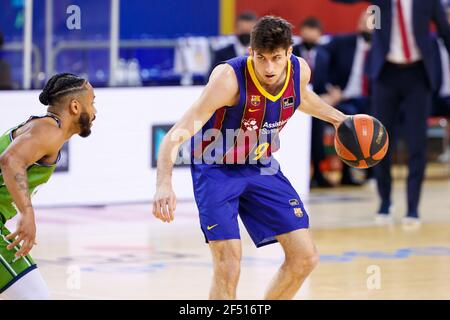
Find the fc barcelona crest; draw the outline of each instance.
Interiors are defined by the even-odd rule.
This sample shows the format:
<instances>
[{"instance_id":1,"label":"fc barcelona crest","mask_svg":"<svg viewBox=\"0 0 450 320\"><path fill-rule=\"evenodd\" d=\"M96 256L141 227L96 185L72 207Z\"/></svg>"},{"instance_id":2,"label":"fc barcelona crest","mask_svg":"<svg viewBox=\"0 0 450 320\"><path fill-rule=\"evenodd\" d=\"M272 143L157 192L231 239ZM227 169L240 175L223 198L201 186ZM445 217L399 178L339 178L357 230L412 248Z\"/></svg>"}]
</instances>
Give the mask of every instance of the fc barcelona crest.
<instances>
[{"instance_id":1,"label":"fc barcelona crest","mask_svg":"<svg viewBox=\"0 0 450 320\"><path fill-rule=\"evenodd\" d=\"M301 208L299 207L295 208L294 209L294 213L297 217L301 218L299 217L303 217L303 212Z\"/></svg>"},{"instance_id":2,"label":"fc barcelona crest","mask_svg":"<svg viewBox=\"0 0 450 320\"><path fill-rule=\"evenodd\" d=\"M251 95L251 104L254 106L259 106L261 100L261 96L259 95Z\"/></svg>"}]
</instances>

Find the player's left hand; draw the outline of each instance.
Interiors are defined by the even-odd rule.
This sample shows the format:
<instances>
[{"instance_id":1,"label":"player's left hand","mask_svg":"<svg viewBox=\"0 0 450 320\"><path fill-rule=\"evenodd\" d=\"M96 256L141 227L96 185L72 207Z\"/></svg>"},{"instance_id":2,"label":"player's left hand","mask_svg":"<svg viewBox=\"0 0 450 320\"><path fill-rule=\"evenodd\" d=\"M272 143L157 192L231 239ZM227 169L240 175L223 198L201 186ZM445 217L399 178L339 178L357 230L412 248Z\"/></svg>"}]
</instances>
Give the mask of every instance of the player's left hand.
<instances>
[{"instance_id":1,"label":"player's left hand","mask_svg":"<svg viewBox=\"0 0 450 320\"><path fill-rule=\"evenodd\" d=\"M17 227L16 231L6 236L6 239L13 241L12 243L7 246L7 250L12 250L20 244L22 244L18 251L15 253L15 257L22 257L28 255L32 248L36 244L35 240L36 236L36 226L35 221L34 214L35 213L31 212L26 214L21 214L17 224Z\"/></svg>"}]
</instances>

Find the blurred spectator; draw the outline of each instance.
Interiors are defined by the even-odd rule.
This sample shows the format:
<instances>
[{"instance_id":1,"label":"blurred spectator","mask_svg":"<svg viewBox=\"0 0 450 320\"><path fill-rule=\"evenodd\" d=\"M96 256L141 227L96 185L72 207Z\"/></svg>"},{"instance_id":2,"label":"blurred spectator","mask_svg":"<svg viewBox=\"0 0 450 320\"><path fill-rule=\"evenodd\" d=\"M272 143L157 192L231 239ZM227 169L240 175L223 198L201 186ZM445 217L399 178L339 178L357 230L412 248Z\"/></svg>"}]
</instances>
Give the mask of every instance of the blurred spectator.
<instances>
[{"instance_id":1,"label":"blurred spectator","mask_svg":"<svg viewBox=\"0 0 450 320\"><path fill-rule=\"evenodd\" d=\"M222 48L217 50L213 53L213 57L211 65L211 71L219 64L222 62L233 58L239 56L248 55L248 48L250 44L250 34L252 30L258 19L255 13L249 12L244 12L238 16L235 29L235 36L232 41L232 43Z\"/></svg>"},{"instance_id":2,"label":"blurred spectator","mask_svg":"<svg viewBox=\"0 0 450 320\"><path fill-rule=\"evenodd\" d=\"M322 35L322 26L320 21L314 17L309 17L302 22L299 29L300 31L301 42L293 47L293 54L303 58L309 65L312 71L311 83L315 92L319 94L327 93L326 86L328 79L329 59L329 55L323 47L318 44Z\"/></svg>"},{"instance_id":3,"label":"blurred spectator","mask_svg":"<svg viewBox=\"0 0 450 320\"><path fill-rule=\"evenodd\" d=\"M420 225L418 208L421 190L426 164L426 142L427 120L430 113L432 92L437 86L432 58L432 41L429 30L430 22L434 22L440 35L448 51L450 51L450 28L445 15L441 0L371 0L381 10L380 21L381 28L374 30L370 61L370 75L373 81L372 100L371 106L373 115L385 125L392 139L395 134L395 126L399 113L403 110L405 130L405 137L408 148L408 165L409 171L407 185L407 194L408 200L406 217L402 221L405 226L412 226L416 227ZM391 223L393 217L389 216L391 205L391 162L392 148L389 148L387 155L375 168L379 194L381 201L376 220L381 223ZM355 3L363 0L333 0L338 2Z\"/></svg>"},{"instance_id":4,"label":"blurred spectator","mask_svg":"<svg viewBox=\"0 0 450 320\"><path fill-rule=\"evenodd\" d=\"M12 82L10 66L6 62L2 60L0 55L0 90L8 90L12 89ZM3 35L1 31L0 32L0 50L2 49L4 41Z\"/></svg>"},{"instance_id":5,"label":"blurred spectator","mask_svg":"<svg viewBox=\"0 0 450 320\"><path fill-rule=\"evenodd\" d=\"M327 52L323 47L319 45L319 41L322 35L322 26L320 21L314 17L309 17L302 22L299 29L300 31L301 43L293 47L293 54L303 58L308 64L311 69L311 81L312 89L324 99L328 104L334 105L340 98L340 93L338 97L334 96L335 91L327 92L327 87L329 67L329 56ZM328 188L333 186L324 176L320 169L320 162L325 159L324 132L324 122L316 118L312 118L311 147L311 158L313 169L313 174L311 180L311 187L321 187Z\"/></svg>"},{"instance_id":6,"label":"blurred spectator","mask_svg":"<svg viewBox=\"0 0 450 320\"><path fill-rule=\"evenodd\" d=\"M450 60L449 55L442 40L443 39L435 38L433 43L434 49L433 61L435 62L437 87L433 97L433 102L432 115L435 116L450 118ZM450 162L450 145L446 152L439 156L439 161L444 162ZM450 0L446 5L447 20L450 25ZM447 133L450 137L450 125L447 125Z\"/></svg>"},{"instance_id":7,"label":"blurred spectator","mask_svg":"<svg viewBox=\"0 0 450 320\"><path fill-rule=\"evenodd\" d=\"M361 113L365 114L369 113L369 95L368 63L368 53L370 49L372 29L368 27L367 20L369 15L365 10L359 19L356 32L348 34L340 35L335 36L325 47L330 56L330 82L342 90L342 100L338 103L337 108L341 111L347 114L352 115ZM341 185L360 185L361 183L356 181L352 175L350 167L343 162ZM372 170L367 168L366 172L368 177L372 174Z\"/></svg>"},{"instance_id":8,"label":"blurred spectator","mask_svg":"<svg viewBox=\"0 0 450 320\"><path fill-rule=\"evenodd\" d=\"M190 85L194 84L194 75L204 75L204 82L207 82L209 74L211 58L210 43L207 37L183 37L177 39L177 44L175 49L174 68L175 73L181 74L182 76L180 83L182 85Z\"/></svg>"}]
</instances>

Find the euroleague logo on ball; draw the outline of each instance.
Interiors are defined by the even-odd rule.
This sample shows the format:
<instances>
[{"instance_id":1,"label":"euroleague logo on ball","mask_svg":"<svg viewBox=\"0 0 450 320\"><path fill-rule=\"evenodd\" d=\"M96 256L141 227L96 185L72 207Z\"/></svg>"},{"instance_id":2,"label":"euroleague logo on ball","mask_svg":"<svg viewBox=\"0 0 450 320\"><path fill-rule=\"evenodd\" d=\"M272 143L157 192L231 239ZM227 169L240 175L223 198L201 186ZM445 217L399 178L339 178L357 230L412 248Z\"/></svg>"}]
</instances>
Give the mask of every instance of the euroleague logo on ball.
<instances>
[{"instance_id":1,"label":"euroleague logo on ball","mask_svg":"<svg viewBox=\"0 0 450 320\"><path fill-rule=\"evenodd\" d=\"M383 131L379 131L376 141L375 140L376 144L380 145L379 144L381 143L383 136Z\"/></svg>"},{"instance_id":2,"label":"euroleague logo on ball","mask_svg":"<svg viewBox=\"0 0 450 320\"><path fill-rule=\"evenodd\" d=\"M254 118L247 120L243 120L243 122L242 122L244 126L247 131L253 131L258 129L257 122Z\"/></svg>"}]
</instances>

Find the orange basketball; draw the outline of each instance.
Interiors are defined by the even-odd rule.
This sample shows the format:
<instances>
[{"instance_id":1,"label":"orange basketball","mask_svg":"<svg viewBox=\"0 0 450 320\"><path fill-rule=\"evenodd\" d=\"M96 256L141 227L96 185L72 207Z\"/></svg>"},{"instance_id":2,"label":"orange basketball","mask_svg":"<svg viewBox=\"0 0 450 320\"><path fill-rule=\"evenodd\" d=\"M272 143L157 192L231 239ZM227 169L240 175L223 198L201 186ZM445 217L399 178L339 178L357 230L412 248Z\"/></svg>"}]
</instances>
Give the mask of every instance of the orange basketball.
<instances>
[{"instance_id":1,"label":"orange basketball","mask_svg":"<svg viewBox=\"0 0 450 320\"><path fill-rule=\"evenodd\" d=\"M388 149L389 141L388 134L385 128L379 120L371 116L363 114L358 114L348 118L340 124L335 135L335 140L334 142L336 151L341 160L350 166L356 168L368 168L375 165L384 158Z\"/></svg>"}]
</instances>

